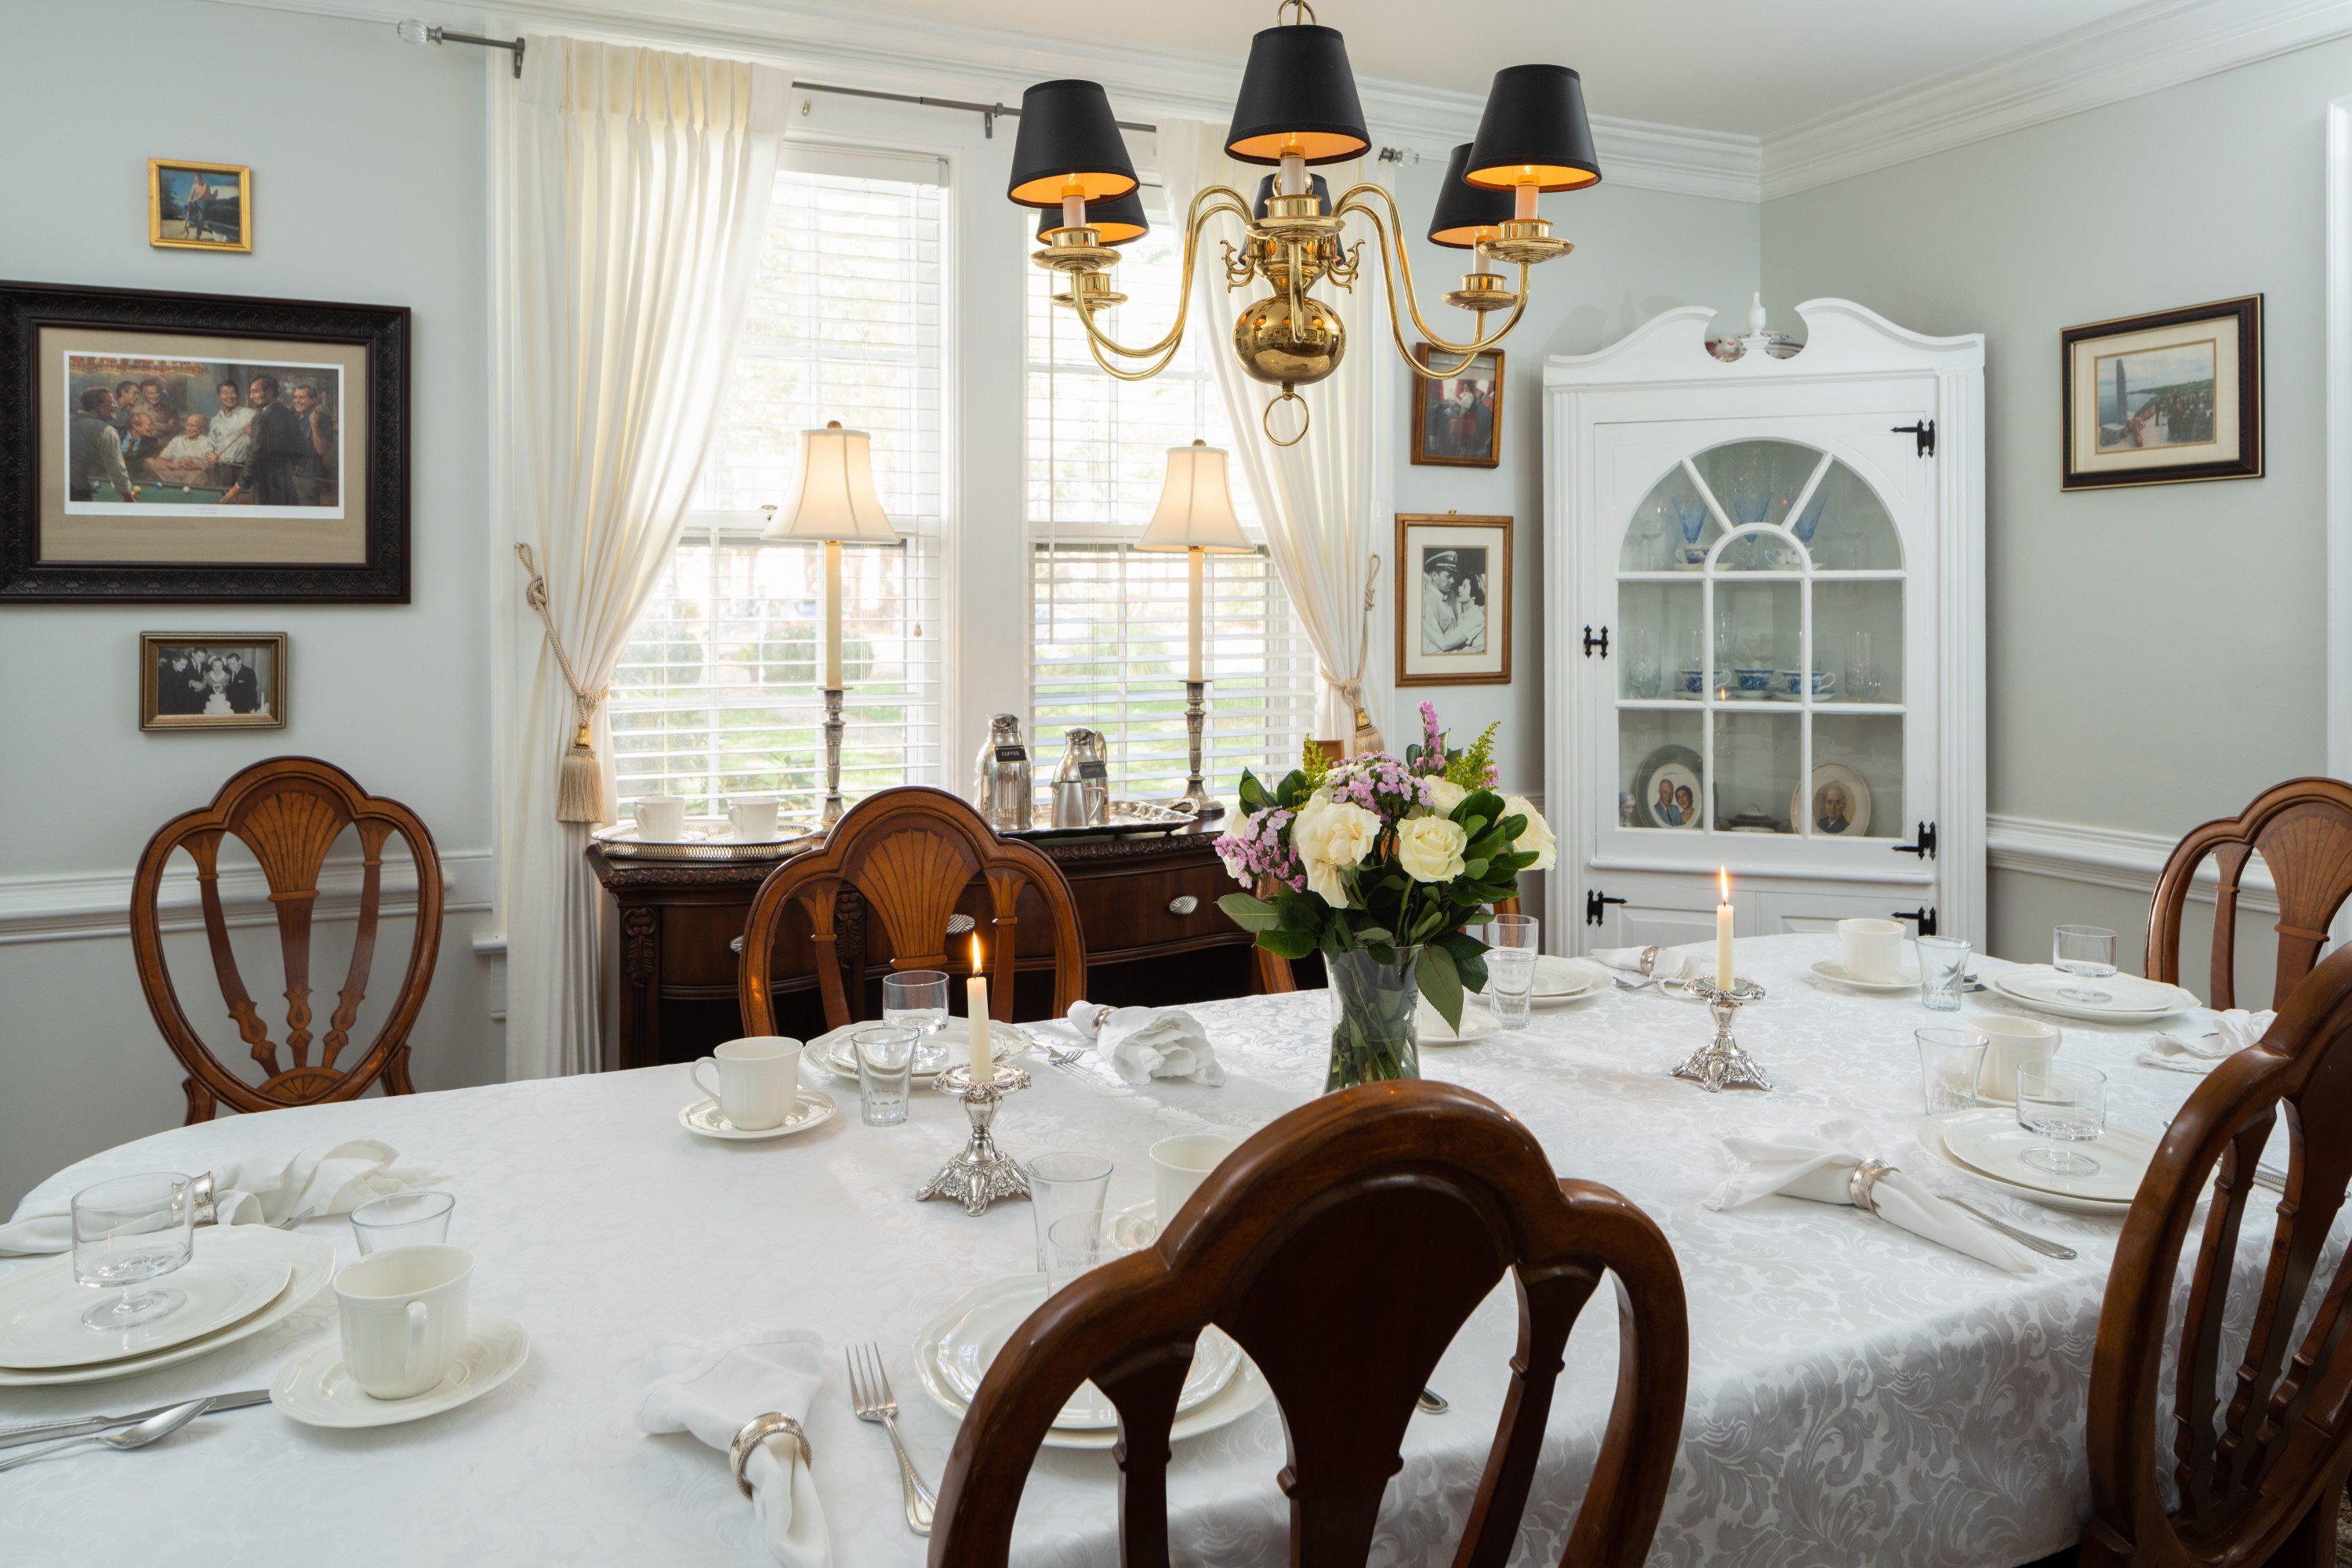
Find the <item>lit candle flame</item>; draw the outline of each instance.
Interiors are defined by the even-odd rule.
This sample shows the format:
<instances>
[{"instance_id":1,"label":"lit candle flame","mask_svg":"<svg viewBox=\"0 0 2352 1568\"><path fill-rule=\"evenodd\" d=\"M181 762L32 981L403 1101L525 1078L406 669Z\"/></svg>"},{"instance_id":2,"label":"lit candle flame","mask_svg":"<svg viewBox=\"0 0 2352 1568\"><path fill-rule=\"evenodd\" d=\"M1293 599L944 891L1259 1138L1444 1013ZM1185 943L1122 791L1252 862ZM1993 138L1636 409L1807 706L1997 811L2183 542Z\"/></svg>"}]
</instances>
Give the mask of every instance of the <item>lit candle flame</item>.
<instances>
[{"instance_id":1,"label":"lit candle flame","mask_svg":"<svg viewBox=\"0 0 2352 1568\"><path fill-rule=\"evenodd\" d=\"M1728 894L1727 868L1719 868L1718 877L1720 901L1728 903Z\"/></svg>"},{"instance_id":2,"label":"lit candle flame","mask_svg":"<svg viewBox=\"0 0 2352 1568\"><path fill-rule=\"evenodd\" d=\"M971 972L974 974L983 973L982 952L981 940L976 931L971 938Z\"/></svg>"}]
</instances>

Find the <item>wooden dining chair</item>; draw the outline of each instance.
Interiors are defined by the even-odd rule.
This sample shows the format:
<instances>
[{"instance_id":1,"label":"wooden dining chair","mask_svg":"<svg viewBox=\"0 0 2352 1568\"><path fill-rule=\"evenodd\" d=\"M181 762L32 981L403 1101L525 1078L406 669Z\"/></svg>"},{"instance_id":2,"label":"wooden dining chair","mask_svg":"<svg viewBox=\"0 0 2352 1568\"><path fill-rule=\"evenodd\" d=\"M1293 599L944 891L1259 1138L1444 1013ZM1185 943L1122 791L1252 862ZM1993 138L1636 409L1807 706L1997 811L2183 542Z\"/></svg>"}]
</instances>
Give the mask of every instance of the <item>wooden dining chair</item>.
<instances>
[{"instance_id":1,"label":"wooden dining chair","mask_svg":"<svg viewBox=\"0 0 2352 1568\"><path fill-rule=\"evenodd\" d=\"M2172 1121L2126 1215L2105 1290L2094 1352L2086 1430L2094 1512L2079 1557L2084 1568L2333 1568L2337 1506L2352 1466L2352 1258L2315 1278L2352 1176L2352 948L2335 953L2291 992L2265 1038L2215 1066ZM2289 1138L2285 1176L2259 1289L2235 1279L2242 1224L2256 1165L2283 1108ZM2167 1336L2184 1243L2206 1197L2207 1178L2215 1178L2186 1294L2185 1321L2176 1342ZM2169 1426L2159 1428L2159 1379L2168 1347L2178 1353ZM2311 1324L2298 1338L2294 1326L2307 1310ZM2249 1322L2241 1346L2231 1322Z\"/></svg>"},{"instance_id":2,"label":"wooden dining chair","mask_svg":"<svg viewBox=\"0 0 2352 1568\"><path fill-rule=\"evenodd\" d=\"M747 1031L754 1035L775 1033L772 983L774 949L782 921L797 906L811 921L820 993L828 1027L838 1028L857 1019L864 986L844 984L836 902L852 889L887 937L892 969L966 970L965 957L945 952L949 919L974 878L985 878L995 924L982 944L991 973L990 1013L1001 1022L1013 1021L1019 894L1027 886L1043 900L1054 943L1055 1016L1084 997L1087 960L1072 890L1057 866L1030 845L998 837L971 805L941 789L910 786L884 790L859 802L830 830L823 846L778 866L761 885L750 907L739 963L739 1001Z\"/></svg>"},{"instance_id":3,"label":"wooden dining chair","mask_svg":"<svg viewBox=\"0 0 2352 1568\"><path fill-rule=\"evenodd\" d=\"M210 1120L221 1103L245 1112L356 1098L380 1079L389 1093L409 1093L409 1035L428 991L438 955L445 886L432 837L422 821L397 801L371 795L339 767L311 757L280 757L255 763L229 778L207 806L185 813L164 825L147 844L134 875L129 923L140 981L159 1029L190 1073L184 1082L189 1124ZM195 864L200 908L215 976L230 1017L264 1076L257 1085L233 1072L215 1056L193 1026L164 961L160 896L167 863L183 849ZM230 836L247 847L265 878L278 931L287 1004L286 1064L237 969L219 889L219 850ZM310 964L313 921L326 857L345 828L356 830L362 876L351 962L313 1063ZM372 976L381 904L383 849L394 834L404 841L417 877L415 931L406 967L383 1024L355 1062L339 1067Z\"/></svg>"},{"instance_id":4,"label":"wooden dining chair","mask_svg":"<svg viewBox=\"0 0 2352 1568\"><path fill-rule=\"evenodd\" d=\"M1500 1418L1455 1561L1459 1568L1501 1568L1514 1547L1570 1328L1606 1275L1614 1278L1620 1349L1613 1405L1563 1561L1588 1568L1633 1568L1646 1559L1679 1445L1688 1366L1687 1312L1676 1260L1657 1225L1616 1192L1591 1182L1558 1179L1526 1125L1475 1092L1443 1082L1409 1080L1362 1085L1321 1098L1276 1121L1226 1156L1150 1247L1088 1272L1048 1299L1016 1329L982 1378L945 1464L929 1558L934 1568L1002 1568L1031 1460L1059 1409L1087 1378L1118 1407L1121 1561L1130 1565L1166 1564L1171 1426L1199 1332L1213 1324L1240 1343L1278 1401L1289 1460L1276 1479L1290 1502L1290 1562L1298 1568L1361 1568L1418 1395L1460 1327L1507 1270L1515 1271L1520 1323Z\"/></svg>"},{"instance_id":5,"label":"wooden dining chair","mask_svg":"<svg viewBox=\"0 0 2352 1568\"><path fill-rule=\"evenodd\" d=\"M2252 854L2259 849L2278 893L2276 970L2271 1005L2276 1006L2315 966L2337 911L2352 893L2352 784L2326 777L2303 777L2264 790L2240 816L2209 822L2190 832L2174 849L2159 875L2151 908L2145 971L2149 978L2179 984L2180 939L2185 909L2199 866L2210 853L2220 874L2211 942L2209 1001L2214 1008L2234 1007L2234 943L2241 880Z\"/></svg>"}]
</instances>

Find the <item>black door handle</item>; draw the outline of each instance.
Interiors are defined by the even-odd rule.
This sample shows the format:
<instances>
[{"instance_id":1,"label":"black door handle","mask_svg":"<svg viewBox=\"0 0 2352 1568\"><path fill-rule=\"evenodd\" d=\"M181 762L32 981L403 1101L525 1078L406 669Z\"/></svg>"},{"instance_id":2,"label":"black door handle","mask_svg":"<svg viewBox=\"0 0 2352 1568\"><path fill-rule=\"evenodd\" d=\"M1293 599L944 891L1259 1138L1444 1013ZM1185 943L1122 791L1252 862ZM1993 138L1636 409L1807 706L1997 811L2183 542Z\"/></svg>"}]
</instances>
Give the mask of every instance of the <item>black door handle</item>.
<instances>
[{"instance_id":1,"label":"black door handle","mask_svg":"<svg viewBox=\"0 0 2352 1568\"><path fill-rule=\"evenodd\" d=\"M1919 909L1910 911L1892 911L1890 918L1899 921L1909 921L1917 922L1917 935L1933 936L1937 934L1937 909L1924 905Z\"/></svg>"},{"instance_id":2,"label":"black door handle","mask_svg":"<svg viewBox=\"0 0 2352 1568\"><path fill-rule=\"evenodd\" d=\"M1622 898L1610 897L1597 890L1589 890L1586 906L1585 914L1588 924L1597 926L1603 923L1605 905L1623 905L1627 900Z\"/></svg>"}]
</instances>

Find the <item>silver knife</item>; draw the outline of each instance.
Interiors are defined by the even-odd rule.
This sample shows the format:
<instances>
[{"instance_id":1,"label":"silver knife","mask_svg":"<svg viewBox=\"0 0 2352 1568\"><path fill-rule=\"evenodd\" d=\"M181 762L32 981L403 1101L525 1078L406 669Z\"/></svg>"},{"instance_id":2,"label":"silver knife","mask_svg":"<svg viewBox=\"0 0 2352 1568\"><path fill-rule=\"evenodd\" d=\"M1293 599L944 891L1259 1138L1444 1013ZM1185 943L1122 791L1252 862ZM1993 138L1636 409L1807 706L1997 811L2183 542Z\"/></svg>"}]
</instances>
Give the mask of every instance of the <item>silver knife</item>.
<instances>
[{"instance_id":1,"label":"silver knife","mask_svg":"<svg viewBox=\"0 0 2352 1568\"><path fill-rule=\"evenodd\" d=\"M187 1403L182 1398L150 1409L121 1415L100 1415L58 1421L0 1426L0 1448L99 1432L115 1426L134 1424ZM270 1390L263 1388L211 1396L200 1415L237 1409L270 1402Z\"/></svg>"}]
</instances>

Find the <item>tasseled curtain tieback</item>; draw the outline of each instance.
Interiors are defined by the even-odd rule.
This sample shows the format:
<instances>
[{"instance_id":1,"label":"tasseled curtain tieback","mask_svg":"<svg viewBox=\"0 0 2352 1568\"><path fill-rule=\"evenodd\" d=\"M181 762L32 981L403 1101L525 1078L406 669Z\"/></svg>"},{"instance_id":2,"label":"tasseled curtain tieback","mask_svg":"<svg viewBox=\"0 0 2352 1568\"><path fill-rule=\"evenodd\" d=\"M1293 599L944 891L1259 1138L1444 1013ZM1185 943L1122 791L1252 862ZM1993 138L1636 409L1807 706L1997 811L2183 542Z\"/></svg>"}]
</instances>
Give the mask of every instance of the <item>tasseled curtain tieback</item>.
<instances>
[{"instance_id":1,"label":"tasseled curtain tieback","mask_svg":"<svg viewBox=\"0 0 2352 1568\"><path fill-rule=\"evenodd\" d=\"M567 823L595 824L604 821L601 768L593 745L592 718L610 689L590 692L583 688L572 666L550 613L546 585L529 545L519 543L514 548L530 578L525 593L526 603L538 614L545 628L545 636L573 699L579 718L574 738L560 765L556 820Z\"/></svg>"},{"instance_id":2,"label":"tasseled curtain tieback","mask_svg":"<svg viewBox=\"0 0 2352 1568\"><path fill-rule=\"evenodd\" d=\"M1354 714L1354 728L1349 755L1361 755L1384 750L1384 738L1362 704L1362 681L1360 675L1368 658L1381 558L1376 554L1370 558L1370 571L1363 596L1363 618L1356 663L1359 678L1333 682L1343 700L1347 702Z\"/></svg>"}]
</instances>

